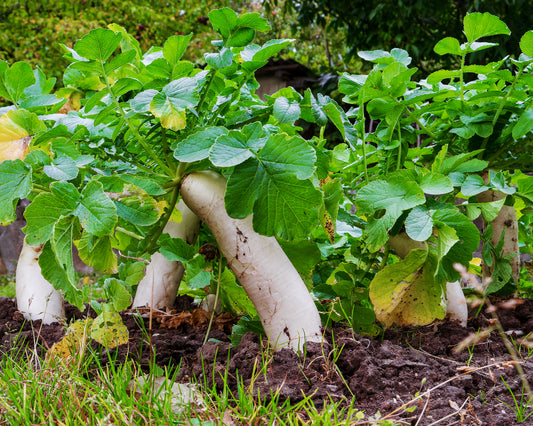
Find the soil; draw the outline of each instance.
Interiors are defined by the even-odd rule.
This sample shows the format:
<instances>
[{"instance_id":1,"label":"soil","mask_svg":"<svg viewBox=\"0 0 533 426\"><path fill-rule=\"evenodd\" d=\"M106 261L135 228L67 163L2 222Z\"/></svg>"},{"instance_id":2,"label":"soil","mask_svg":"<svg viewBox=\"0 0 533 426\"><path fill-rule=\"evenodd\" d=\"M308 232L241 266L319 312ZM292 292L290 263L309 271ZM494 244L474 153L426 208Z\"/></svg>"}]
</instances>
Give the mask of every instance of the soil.
<instances>
[{"instance_id":1,"label":"soil","mask_svg":"<svg viewBox=\"0 0 533 426\"><path fill-rule=\"evenodd\" d=\"M292 402L301 401L303 394L312 396L312 400L320 406L326 401L349 401L354 397L356 407L369 416L378 413L401 424L418 425L517 425L512 397L503 380L520 397L522 384L501 337L494 331L485 339L472 342L471 349L456 353L455 349L462 340L492 324L492 314L483 310L471 318L467 328L451 323L434 324L429 326L390 329L377 339L359 335L340 327L325 331L326 344L308 344L304 357L289 350L282 350L271 354L266 374L256 374L256 364L261 365L265 358L265 342L252 333L246 333L238 347L231 347L228 335L236 319L225 313L217 317L207 343L202 345L210 315L195 307L187 297L179 298L172 311L154 315L151 336L159 366L181 365L177 380L185 382L195 377L200 384L206 381L222 386L224 375L236 395L238 380L248 387L251 383L255 393L266 396L272 391L279 392L281 401L289 397ZM25 322L12 299L0 298L0 351L8 351L16 340L19 347L23 338L33 347L35 333L39 333L41 355L64 335L64 326ZM498 317L509 338L517 342L533 330L533 299L503 301L495 304ZM106 353L119 359L134 358L147 368L150 361L146 331L149 327L148 314L141 319L131 312L122 312L122 316L130 332L130 342L108 352L102 351L106 363ZM533 384L533 356L528 356L527 348L520 347L519 360L529 382ZM69 306L66 313L70 319L83 317L80 312ZM533 426L533 416L524 422Z\"/></svg>"}]
</instances>

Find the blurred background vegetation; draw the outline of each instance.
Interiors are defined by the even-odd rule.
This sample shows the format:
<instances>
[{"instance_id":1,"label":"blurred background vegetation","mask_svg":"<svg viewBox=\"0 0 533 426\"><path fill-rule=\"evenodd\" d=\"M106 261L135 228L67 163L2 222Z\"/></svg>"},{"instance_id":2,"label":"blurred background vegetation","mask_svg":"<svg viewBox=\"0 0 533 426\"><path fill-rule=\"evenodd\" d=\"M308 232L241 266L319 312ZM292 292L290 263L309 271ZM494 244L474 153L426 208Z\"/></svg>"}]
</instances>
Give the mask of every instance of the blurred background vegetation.
<instances>
[{"instance_id":1,"label":"blurred background vegetation","mask_svg":"<svg viewBox=\"0 0 533 426\"><path fill-rule=\"evenodd\" d=\"M363 66L355 54L360 50L404 48L413 56L414 64L425 74L450 64L442 63L447 59L434 54L433 47L438 40L446 36L461 38L462 19L467 12L477 11L494 13L509 25L512 32L510 38L500 40L500 50L490 49L480 53L502 58L502 51L512 55L518 51L518 40L526 30L533 28L533 3L529 0L411 0L407 1L327 0L181 0L5 0L0 3L0 59L10 62L28 61L42 69L47 76L57 77L59 85L62 71L69 64L62 56L61 43L71 47L75 41L95 27L104 27L111 23L116 23L126 28L140 43L144 51L154 45L160 46L171 35L194 33L185 58L199 63L203 62L203 53L211 50L212 31L206 14L214 8L229 7L239 12L254 11L260 13L270 21L273 30L257 42L263 42L270 38L293 38L297 41L283 53L282 59L294 59L318 74L335 74L345 71L359 74ZM475 58L477 62L491 60L490 56Z\"/></svg>"}]
</instances>

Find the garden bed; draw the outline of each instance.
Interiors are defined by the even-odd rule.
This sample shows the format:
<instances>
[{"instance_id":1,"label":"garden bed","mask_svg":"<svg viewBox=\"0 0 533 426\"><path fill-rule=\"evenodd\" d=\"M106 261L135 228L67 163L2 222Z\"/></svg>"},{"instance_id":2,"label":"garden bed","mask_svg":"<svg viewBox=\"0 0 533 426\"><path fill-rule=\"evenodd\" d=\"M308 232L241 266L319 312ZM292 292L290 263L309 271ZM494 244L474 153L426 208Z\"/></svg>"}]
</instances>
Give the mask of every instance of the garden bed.
<instances>
[{"instance_id":1,"label":"garden bed","mask_svg":"<svg viewBox=\"0 0 533 426\"><path fill-rule=\"evenodd\" d=\"M194 307L188 298L181 297L172 312L155 314L152 321L151 342L155 351L157 365L181 365L177 378L181 383L193 380L211 385L214 381L221 390L225 382L236 395L239 382L263 397L273 392L279 392L280 401L290 398L295 403L308 394L318 407L330 401L356 400L354 406L369 416L379 412L382 418L394 419L398 424L441 425L459 424L514 425L516 414L506 404L514 407L512 396L504 381L512 389L516 398L520 398L521 382L511 362L511 357L500 337L495 333L460 353L454 351L455 346L469 335L487 327L491 317L483 312L471 319L466 329L450 323L413 328L396 328L375 339L355 334L350 330L339 328L326 331L327 344L309 343L304 357L299 357L288 348L277 352L267 351L267 344L251 333L245 335L238 347L232 349L228 336L235 319L225 314L216 318L208 343L203 344L209 318L207 313ZM0 339L2 351L7 351L16 340L20 346L22 337L33 349L34 336L38 334L40 356L64 335L64 327L60 325L42 325L37 321L32 324L24 321L12 299L0 298ZM498 314L501 322L517 349L521 350L520 359L528 380L533 382L533 357L528 357L527 349L519 346L518 340L533 330L533 300L527 298L508 308L499 307ZM121 361L129 357L147 368L150 362L149 321L148 314L142 321L131 312L123 312L122 316L129 329L130 341L109 352L111 357ZM71 307L67 309L68 319L81 318L79 311ZM104 364L107 356L105 349L102 353Z\"/></svg>"}]
</instances>

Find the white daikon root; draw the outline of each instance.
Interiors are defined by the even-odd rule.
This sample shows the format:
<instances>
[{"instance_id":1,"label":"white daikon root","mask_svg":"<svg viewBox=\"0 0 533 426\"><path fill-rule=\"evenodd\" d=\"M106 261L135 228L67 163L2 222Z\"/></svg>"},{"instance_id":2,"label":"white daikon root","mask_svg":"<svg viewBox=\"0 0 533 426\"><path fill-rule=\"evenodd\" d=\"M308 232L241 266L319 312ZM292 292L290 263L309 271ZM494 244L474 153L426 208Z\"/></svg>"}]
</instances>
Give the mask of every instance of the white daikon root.
<instances>
[{"instance_id":1,"label":"white daikon root","mask_svg":"<svg viewBox=\"0 0 533 426\"><path fill-rule=\"evenodd\" d=\"M464 294L460 284L457 280L456 282L447 282L446 287L446 318L452 321L456 321L466 328L468 317L468 308ZM422 249L426 250L427 246L425 242L416 241L410 238L405 232L402 232L389 238L388 242L391 247L400 258L405 258L410 251L414 249Z\"/></svg>"},{"instance_id":2,"label":"white daikon root","mask_svg":"<svg viewBox=\"0 0 533 426\"><path fill-rule=\"evenodd\" d=\"M65 319L65 313L62 294L57 290L42 276L40 267L38 262L39 256L42 250L42 245L36 246L28 245L25 240L19 258L16 271L16 297L18 309L27 320L42 320L44 324L49 324L55 322L61 321Z\"/></svg>"},{"instance_id":3,"label":"white daikon root","mask_svg":"<svg viewBox=\"0 0 533 426\"><path fill-rule=\"evenodd\" d=\"M181 194L186 204L210 229L218 242L219 246L229 265L256 308L271 346L276 349L288 347L300 352L305 342L323 342L320 316L311 296L300 276L274 237L264 237L253 230L251 215L244 219L234 219L229 217L225 208L224 199L226 180L216 173L206 171L191 173L182 181Z\"/></svg>"},{"instance_id":4,"label":"white daikon root","mask_svg":"<svg viewBox=\"0 0 533 426\"><path fill-rule=\"evenodd\" d=\"M139 283L133 303L132 307L139 307L150 306L156 309L173 306L184 271L184 267L180 262L168 260L161 253L154 253L149 264L146 268L145 275ZM173 238L180 238L191 244L195 242L199 229L200 220L185 204L181 199L175 207L181 212L182 218L180 223L169 221L164 228L164 232L169 234Z\"/></svg>"},{"instance_id":5,"label":"white daikon root","mask_svg":"<svg viewBox=\"0 0 533 426\"><path fill-rule=\"evenodd\" d=\"M468 308L464 294L461 285L459 281L453 282L447 282L446 289L446 295L447 303L446 318L451 321L457 321L461 326L465 327L467 326L468 312Z\"/></svg>"}]
</instances>

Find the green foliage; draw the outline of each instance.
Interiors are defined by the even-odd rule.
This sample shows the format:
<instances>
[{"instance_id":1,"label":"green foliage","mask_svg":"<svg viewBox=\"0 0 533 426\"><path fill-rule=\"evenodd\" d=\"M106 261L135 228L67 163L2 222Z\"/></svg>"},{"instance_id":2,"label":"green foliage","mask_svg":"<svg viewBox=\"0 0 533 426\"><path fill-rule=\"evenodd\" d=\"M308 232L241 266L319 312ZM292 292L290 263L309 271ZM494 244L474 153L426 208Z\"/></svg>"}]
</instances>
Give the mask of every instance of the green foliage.
<instances>
[{"instance_id":1,"label":"green foliage","mask_svg":"<svg viewBox=\"0 0 533 426\"><path fill-rule=\"evenodd\" d=\"M416 65L426 74L438 68L443 62L433 51L434 43L445 35L449 36L439 43L439 49L459 54L461 50L459 39L463 34L460 24L465 20L465 32L469 43L485 34L498 43L482 43L470 48L476 52L476 60L480 62L489 62L508 54L518 57L520 53L518 45L521 35L533 27L533 21L528 1L494 0L481 2L470 0L459 3L420 0L400 3L388 1L384 2L349 1L345 0L306 0L300 1L290 0L285 2L274 1L275 4L285 5L285 13L291 13L296 16L299 24L304 27L314 25L324 29L327 34L334 39L341 34L345 45L349 47L349 54L355 56L360 50L377 49L390 50L397 47L404 49L413 55ZM498 36L502 34L510 34L506 25L493 25L497 16L510 26L511 37L507 39ZM473 12L485 12L480 20L472 19ZM452 58L444 60L444 65L459 64ZM499 44L498 48L487 51L488 47ZM347 15L348 10L358 11Z\"/></svg>"},{"instance_id":2,"label":"green foliage","mask_svg":"<svg viewBox=\"0 0 533 426\"><path fill-rule=\"evenodd\" d=\"M255 230L280 238L304 275L310 276L313 265L298 252L291 241L299 241L307 254L317 254L316 245L308 240L310 233L320 225L320 213L326 209L323 195L316 178L317 147L297 134L294 124L300 117L302 96L290 89L265 101L254 94L258 86L253 73L289 44L291 40L271 40L262 46L251 44L257 32L269 30L268 22L257 13L237 14L231 9L218 9L209 13L210 21L223 39L215 42L214 52L206 54L208 66L204 69L184 59L192 38L188 36L172 36L160 47L153 47L145 53L124 28L118 25L91 30L66 51L71 64L64 72L65 88L60 91L70 97L70 108L75 107L74 96L80 110L58 115L56 105L43 98L34 105L41 112L39 117L21 106L24 97L38 93L31 68L3 64L5 93L13 105L2 110L7 118L2 129L7 135L12 121L16 124L17 135L6 137L7 147L18 146L20 136L31 138L30 152L20 154L20 160L1 162L0 171L4 192L3 221L14 220L13 208L20 197L30 197L32 202L26 211L27 226L24 230L30 244L44 244L40 264L44 277L64 292L67 300L80 306L87 301L87 292L78 286L73 269L71 243L75 244L83 261L105 274L102 288L108 302L91 302L101 318L97 324L104 331L115 324L110 312L127 308L131 299L130 294L142 274L142 262L132 263L128 258L147 258L157 249L170 260L183 262L186 270L185 287L196 293L212 285L211 263L185 242L161 233L174 211L182 179L192 170L211 169L227 175L228 184L225 200L228 213L237 219L253 214ZM226 268L221 278L227 290L223 295L224 304L235 311L253 313L251 305L242 301L244 292ZM20 82L13 76L18 67L25 70ZM327 210L335 211L335 201L329 200Z\"/></svg>"}]
</instances>

